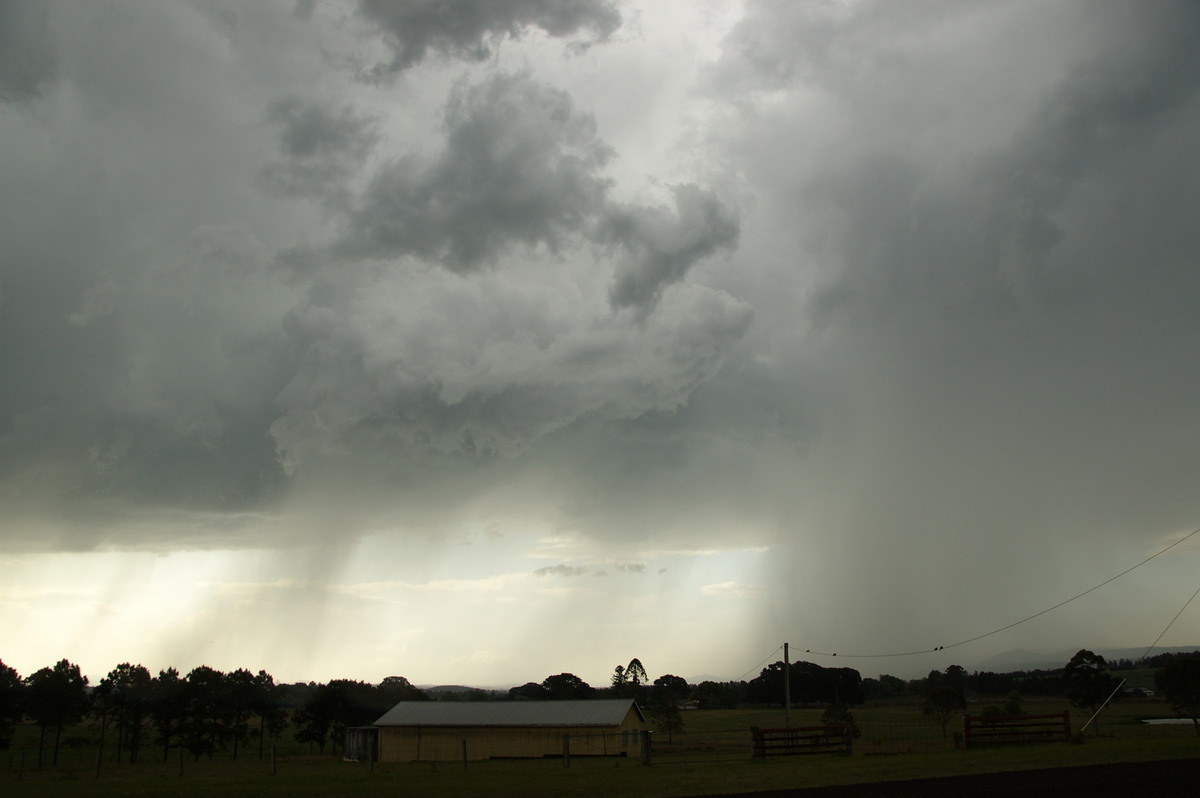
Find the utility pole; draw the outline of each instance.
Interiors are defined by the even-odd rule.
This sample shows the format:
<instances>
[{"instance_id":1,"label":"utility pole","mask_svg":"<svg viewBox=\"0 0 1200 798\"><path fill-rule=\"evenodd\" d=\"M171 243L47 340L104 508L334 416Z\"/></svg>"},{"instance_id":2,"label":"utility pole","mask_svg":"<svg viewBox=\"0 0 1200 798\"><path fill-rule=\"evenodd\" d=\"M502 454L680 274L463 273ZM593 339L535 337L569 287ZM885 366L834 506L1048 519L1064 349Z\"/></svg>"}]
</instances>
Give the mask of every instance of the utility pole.
<instances>
[{"instance_id":1,"label":"utility pole","mask_svg":"<svg viewBox=\"0 0 1200 798\"><path fill-rule=\"evenodd\" d=\"M783 645L784 657L784 690L785 728L790 728L790 707L791 703L790 688L789 644L785 642Z\"/></svg>"}]
</instances>

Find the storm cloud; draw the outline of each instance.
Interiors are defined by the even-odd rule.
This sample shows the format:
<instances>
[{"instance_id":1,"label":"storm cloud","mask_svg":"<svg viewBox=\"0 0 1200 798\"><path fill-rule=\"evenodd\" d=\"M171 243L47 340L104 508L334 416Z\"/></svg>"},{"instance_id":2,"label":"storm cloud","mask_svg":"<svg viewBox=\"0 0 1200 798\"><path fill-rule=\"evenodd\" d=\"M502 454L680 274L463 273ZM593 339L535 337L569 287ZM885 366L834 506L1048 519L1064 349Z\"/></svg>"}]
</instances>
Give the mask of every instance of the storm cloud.
<instances>
[{"instance_id":1,"label":"storm cloud","mask_svg":"<svg viewBox=\"0 0 1200 798\"><path fill-rule=\"evenodd\" d=\"M455 271L468 271L496 258L510 242L559 250L564 239L581 230L602 204L607 183L599 173L612 153L598 138L593 118L576 112L568 94L520 75L499 75L478 86L459 85L445 108L446 150L429 163L417 156L403 156L375 174L349 221L350 235L335 248L339 253L354 257L395 258L406 255L435 260Z\"/></svg>"},{"instance_id":2,"label":"storm cloud","mask_svg":"<svg viewBox=\"0 0 1200 798\"><path fill-rule=\"evenodd\" d=\"M1196 527L1200 392L1196 207L1200 204L1200 15L1190 2L1127 5L1080 2L631 3L604 2L5 4L0 21L0 395L0 601L11 608L0 635L28 653L23 673L68 654L103 672L115 662L279 668L281 678L380 678L400 671L416 682L521 683L564 671L601 683L613 663L637 656L654 672L741 675L784 640L854 666L911 675L1015 648L1147 645L1194 589L1195 547L1181 547L1080 603L972 647L937 649L1040 610L1113 575ZM171 608L172 632L127 634L157 627L137 614L146 606ZM936 654L855 662L847 654L915 650ZM1193 646L1199 627L1181 616L1174 641ZM282 633L303 623L312 641Z\"/></svg>"},{"instance_id":3,"label":"storm cloud","mask_svg":"<svg viewBox=\"0 0 1200 798\"><path fill-rule=\"evenodd\" d=\"M15 102L29 100L40 95L41 91L54 77L58 61L53 41L49 32L49 17L53 9L34 0L15 0L0 7L0 101Z\"/></svg>"},{"instance_id":4,"label":"storm cloud","mask_svg":"<svg viewBox=\"0 0 1200 798\"><path fill-rule=\"evenodd\" d=\"M360 13L379 28L393 54L391 62L374 66L372 75L379 77L407 69L423 60L431 51L440 55L475 61L487 59L496 43L505 38L518 38L528 29L538 29L548 36L562 39L581 33L585 36L573 42L577 47L604 41L622 24L622 15L612 0L521 0L517 2L495 3L484 0L433 4L412 0L393 2L386 0L359 0Z\"/></svg>"}]
</instances>

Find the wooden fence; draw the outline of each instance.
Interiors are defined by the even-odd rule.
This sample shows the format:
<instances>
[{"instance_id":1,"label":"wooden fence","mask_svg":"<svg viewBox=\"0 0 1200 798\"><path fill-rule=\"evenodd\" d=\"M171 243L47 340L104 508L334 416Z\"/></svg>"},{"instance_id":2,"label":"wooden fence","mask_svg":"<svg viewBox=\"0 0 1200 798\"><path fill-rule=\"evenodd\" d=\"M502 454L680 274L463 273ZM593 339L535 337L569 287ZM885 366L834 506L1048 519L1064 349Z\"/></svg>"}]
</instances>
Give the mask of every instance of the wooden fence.
<instances>
[{"instance_id":1,"label":"wooden fence","mask_svg":"<svg viewBox=\"0 0 1200 798\"><path fill-rule=\"evenodd\" d=\"M1054 714L1015 716L963 716L963 741L966 748L989 745L1020 744L1069 740L1071 735L1069 711Z\"/></svg>"},{"instance_id":2,"label":"wooden fence","mask_svg":"<svg viewBox=\"0 0 1200 798\"><path fill-rule=\"evenodd\" d=\"M755 758L796 755L832 753L851 753L853 736L849 724L836 725L764 729L757 727L751 727L753 743L753 754Z\"/></svg>"}]
</instances>

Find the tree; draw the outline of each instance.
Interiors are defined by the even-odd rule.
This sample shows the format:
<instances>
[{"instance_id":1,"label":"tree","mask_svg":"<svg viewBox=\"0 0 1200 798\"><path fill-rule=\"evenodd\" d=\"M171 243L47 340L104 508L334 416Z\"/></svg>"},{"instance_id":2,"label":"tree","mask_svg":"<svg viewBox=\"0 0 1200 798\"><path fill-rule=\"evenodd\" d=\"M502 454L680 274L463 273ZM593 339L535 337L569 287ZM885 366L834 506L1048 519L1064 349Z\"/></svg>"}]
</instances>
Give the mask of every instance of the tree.
<instances>
[{"instance_id":1,"label":"tree","mask_svg":"<svg viewBox=\"0 0 1200 798\"><path fill-rule=\"evenodd\" d=\"M881 674L877 679L863 678L861 685L865 698L887 698L902 695L906 692L907 684L903 679L887 674Z\"/></svg>"},{"instance_id":2,"label":"tree","mask_svg":"<svg viewBox=\"0 0 1200 798\"><path fill-rule=\"evenodd\" d=\"M296 727L295 737L299 741L317 745L323 754L325 742L332 742L334 751L338 750L346 727L368 724L392 707L385 700L382 693L375 686L362 682L340 679L316 686L302 708L297 711L293 720Z\"/></svg>"},{"instance_id":3,"label":"tree","mask_svg":"<svg viewBox=\"0 0 1200 798\"><path fill-rule=\"evenodd\" d=\"M390 709L392 705L384 702L382 694L371 684L359 681L343 679L336 679L329 682L324 688L329 705L330 719L330 733L335 753L344 741L344 731L347 727L367 725ZM322 691L318 688L318 695Z\"/></svg>"},{"instance_id":4,"label":"tree","mask_svg":"<svg viewBox=\"0 0 1200 798\"><path fill-rule=\"evenodd\" d=\"M780 705L784 700L784 674L785 668L782 660L769 665L761 670L759 676L747 683L747 700L755 703ZM793 702L802 698L793 691L792 697ZM798 671L803 663L797 663L792 667ZM793 675L791 686L795 687L796 681Z\"/></svg>"},{"instance_id":5,"label":"tree","mask_svg":"<svg viewBox=\"0 0 1200 798\"><path fill-rule=\"evenodd\" d=\"M249 720L256 707L259 688L254 674L243 667L226 675L223 696L226 700L225 714L228 725L228 736L233 742L232 758L236 761L240 744L249 737Z\"/></svg>"},{"instance_id":6,"label":"tree","mask_svg":"<svg viewBox=\"0 0 1200 798\"><path fill-rule=\"evenodd\" d=\"M254 696L253 709L259 718L259 759L263 759L265 739L269 736L274 741L287 725L287 716L282 707L282 690L275 684L272 676L261 669L254 677Z\"/></svg>"},{"instance_id":7,"label":"tree","mask_svg":"<svg viewBox=\"0 0 1200 798\"><path fill-rule=\"evenodd\" d=\"M202 754L207 754L210 760L218 747L223 747L230 731L227 724L228 700L226 694L226 681L224 673L208 666L200 666L187 673L182 691L183 712L179 731L182 743L197 762Z\"/></svg>"},{"instance_id":8,"label":"tree","mask_svg":"<svg viewBox=\"0 0 1200 798\"><path fill-rule=\"evenodd\" d=\"M699 709L725 709L737 707L740 699L740 691L739 686L745 683L721 683L710 681L703 681L691 692L691 698L696 701Z\"/></svg>"},{"instance_id":9,"label":"tree","mask_svg":"<svg viewBox=\"0 0 1200 798\"><path fill-rule=\"evenodd\" d=\"M961 693L965 693L967 683L968 673L962 666L956 665L949 665L944 672L943 683L947 686L953 687Z\"/></svg>"},{"instance_id":10,"label":"tree","mask_svg":"<svg viewBox=\"0 0 1200 798\"><path fill-rule=\"evenodd\" d=\"M40 726L38 766L42 767L44 760L44 746L46 731L52 727L55 732L55 738L52 765L56 767L62 730L65 725L77 723L88 713L89 699L87 691L88 679L82 675L79 666L62 659L52 667L42 668L27 678L28 712Z\"/></svg>"},{"instance_id":11,"label":"tree","mask_svg":"<svg viewBox=\"0 0 1200 798\"><path fill-rule=\"evenodd\" d=\"M864 697L863 681L859 672L852 668L826 668L810 662L799 661L787 668L790 681L790 695L792 702L806 706L811 703L834 703L840 701L850 705L862 704ZM780 704L784 701L784 662L778 661L763 669L758 677L747 684L747 699L755 703Z\"/></svg>"},{"instance_id":12,"label":"tree","mask_svg":"<svg viewBox=\"0 0 1200 798\"><path fill-rule=\"evenodd\" d=\"M101 703L102 731L109 714L116 714L117 747L116 758L120 760L123 750L128 750L130 763L137 762L141 743L141 733L152 698L152 677L145 667L126 662L117 666L102 679L97 689Z\"/></svg>"},{"instance_id":13,"label":"tree","mask_svg":"<svg viewBox=\"0 0 1200 798\"><path fill-rule=\"evenodd\" d=\"M10 747L14 726L24 715L24 687L21 679L17 671L0 661L0 750L5 750Z\"/></svg>"},{"instance_id":14,"label":"tree","mask_svg":"<svg viewBox=\"0 0 1200 798\"><path fill-rule=\"evenodd\" d=\"M614 668L614 672L610 679L611 688L613 693L619 696L624 694L628 680L625 670L625 666L619 664Z\"/></svg>"},{"instance_id":15,"label":"tree","mask_svg":"<svg viewBox=\"0 0 1200 798\"><path fill-rule=\"evenodd\" d=\"M1114 681L1110 674L1104 657L1082 648L1069 661L1062 672L1066 696L1074 706L1089 711L1094 716L1097 710L1114 690ZM1100 728L1097 723L1097 735Z\"/></svg>"},{"instance_id":16,"label":"tree","mask_svg":"<svg viewBox=\"0 0 1200 798\"><path fill-rule=\"evenodd\" d=\"M412 685L406 677L400 676L388 676L381 682L378 689L386 706L385 711L401 701L427 701L429 697L426 692Z\"/></svg>"},{"instance_id":17,"label":"tree","mask_svg":"<svg viewBox=\"0 0 1200 798\"><path fill-rule=\"evenodd\" d=\"M590 698L593 692L593 688L581 678L571 673L563 673L547 677L541 685L545 692L545 697L551 700L581 700Z\"/></svg>"},{"instance_id":18,"label":"tree","mask_svg":"<svg viewBox=\"0 0 1200 798\"><path fill-rule=\"evenodd\" d=\"M1195 731L1200 736L1200 658L1188 656L1181 656L1174 659L1155 674L1156 687L1165 694L1167 700L1177 712L1192 719Z\"/></svg>"},{"instance_id":19,"label":"tree","mask_svg":"<svg viewBox=\"0 0 1200 798\"><path fill-rule=\"evenodd\" d=\"M679 707L679 697L671 687L669 682L665 682L661 676L650 691L649 713L658 730L666 733L668 745L673 741L673 735L674 731L683 729L684 723Z\"/></svg>"},{"instance_id":20,"label":"tree","mask_svg":"<svg viewBox=\"0 0 1200 798\"><path fill-rule=\"evenodd\" d=\"M952 687L945 685L933 688L922 707L924 714L933 718L940 726L945 740L948 724L955 714L960 713L966 708L966 702L962 694Z\"/></svg>"},{"instance_id":21,"label":"tree","mask_svg":"<svg viewBox=\"0 0 1200 798\"><path fill-rule=\"evenodd\" d=\"M161 671L153 681L151 688L150 716L158 735L157 741L163 746L163 762L167 761L172 744L179 735L184 720L186 683L181 679L178 671L172 667Z\"/></svg>"},{"instance_id":22,"label":"tree","mask_svg":"<svg viewBox=\"0 0 1200 798\"><path fill-rule=\"evenodd\" d=\"M1025 714L1022 706L1023 698L1019 691L1013 690L1007 694L1005 703L1001 708L1005 715L1011 717L1020 716Z\"/></svg>"},{"instance_id":23,"label":"tree","mask_svg":"<svg viewBox=\"0 0 1200 798\"><path fill-rule=\"evenodd\" d=\"M619 665L615 667L611 682L613 694L619 697L628 697L640 700L645 700L645 686L649 681L647 674L640 660L635 657L625 666Z\"/></svg>"},{"instance_id":24,"label":"tree","mask_svg":"<svg viewBox=\"0 0 1200 798\"><path fill-rule=\"evenodd\" d=\"M848 706L839 701L830 705L822 714L820 721L822 725L830 726L841 725L848 726L852 737L856 738L861 736L861 730Z\"/></svg>"},{"instance_id":25,"label":"tree","mask_svg":"<svg viewBox=\"0 0 1200 798\"><path fill-rule=\"evenodd\" d=\"M691 692L691 687L684 678L669 674L665 674L654 680L653 685L654 690L665 690L676 699L676 702L686 700Z\"/></svg>"},{"instance_id":26,"label":"tree","mask_svg":"<svg viewBox=\"0 0 1200 798\"><path fill-rule=\"evenodd\" d=\"M297 741L303 743L307 742L311 754L313 745L317 745L322 754L328 737L330 721L327 715L320 713L307 705L294 713L292 721L295 728L294 736Z\"/></svg>"},{"instance_id":27,"label":"tree","mask_svg":"<svg viewBox=\"0 0 1200 798\"><path fill-rule=\"evenodd\" d=\"M641 686L649 682L648 675L639 659L634 657L626 667L625 672L626 678L636 693Z\"/></svg>"},{"instance_id":28,"label":"tree","mask_svg":"<svg viewBox=\"0 0 1200 798\"><path fill-rule=\"evenodd\" d=\"M510 688L509 693L509 698L515 700L545 700L547 697L547 689L541 684L528 682L523 685Z\"/></svg>"}]
</instances>

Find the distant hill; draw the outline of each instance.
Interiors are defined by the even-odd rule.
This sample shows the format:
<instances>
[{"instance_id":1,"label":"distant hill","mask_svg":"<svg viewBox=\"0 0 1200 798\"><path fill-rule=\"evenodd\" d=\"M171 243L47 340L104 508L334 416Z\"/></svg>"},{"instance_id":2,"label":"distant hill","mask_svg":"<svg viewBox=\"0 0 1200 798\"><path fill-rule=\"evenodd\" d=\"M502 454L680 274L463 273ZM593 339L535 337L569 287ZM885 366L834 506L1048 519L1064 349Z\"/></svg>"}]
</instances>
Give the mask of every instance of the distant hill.
<instances>
[{"instance_id":1,"label":"distant hill","mask_svg":"<svg viewBox=\"0 0 1200 798\"><path fill-rule=\"evenodd\" d=\"M479 687L459 685L418 685L417 687L433 697L435 697L439 694L450 693L463 693L478 690L491 694L502 694L507 695L509 688L489 687Z\"/></svg>"}]
</instances>

